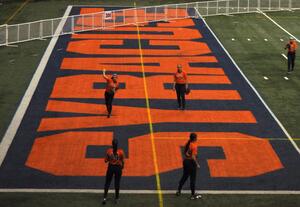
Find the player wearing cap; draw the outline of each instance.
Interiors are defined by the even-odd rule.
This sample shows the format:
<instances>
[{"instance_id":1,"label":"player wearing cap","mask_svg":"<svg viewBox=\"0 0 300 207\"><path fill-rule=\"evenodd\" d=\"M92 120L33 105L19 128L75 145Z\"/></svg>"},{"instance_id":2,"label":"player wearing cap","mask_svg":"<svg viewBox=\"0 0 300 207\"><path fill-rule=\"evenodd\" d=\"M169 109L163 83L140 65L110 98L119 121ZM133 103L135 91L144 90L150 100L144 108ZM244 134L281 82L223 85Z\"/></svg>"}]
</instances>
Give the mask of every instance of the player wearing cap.
<instances>
[{"instance_id":1,"label":"player wearing cap","mask_svg":"<svg viewBox=\"0 0 300 207\"><path fill-rule=\"evenodd\" d=\"M288 43L287 45L286 43L285 49L288 49L287 57L288 59L288 73L290 73L294 71L294 69L296 54L297 44L295 39L292 37L290 37L290 39Z\"/></svg>"},{"instance_id":2,"label":"player wearing cap","mask_svg":"<svg viewBox=\"0 0 300 207\"><path fill-rule=\"evenodd\" d=\"M113 74L111 78L107 77L105 73L105 71L107 70L103 69L103 76L106 81L107 81L106 85L105 94L105 102L107 109L108 114L107 117L110 118L112 110L112 104L114 97L115 94L119 87L119 84L117 80L117 74Z\"/></svg>"},{"instance_id":3,"label":"player wearing cap","mask_svg":"<svg viewBox=\"0 0 300 207\"><path fill-rule=\"evenodd\" d=\"M102 203L104 206L106 203L106 201L109 187L113 177L114 175L115 181L114 179L115 189L115 201L117 204L119 197L120 182L122 174L122 170L124 167L124 153L122 149L118 149L118 141L117 139L113 139L112 144L112 148L107 149L105 159L105 163L108 163L108 168L107 168L105 184L104 189L104 197Z\"/></svg>"}]
</instances>

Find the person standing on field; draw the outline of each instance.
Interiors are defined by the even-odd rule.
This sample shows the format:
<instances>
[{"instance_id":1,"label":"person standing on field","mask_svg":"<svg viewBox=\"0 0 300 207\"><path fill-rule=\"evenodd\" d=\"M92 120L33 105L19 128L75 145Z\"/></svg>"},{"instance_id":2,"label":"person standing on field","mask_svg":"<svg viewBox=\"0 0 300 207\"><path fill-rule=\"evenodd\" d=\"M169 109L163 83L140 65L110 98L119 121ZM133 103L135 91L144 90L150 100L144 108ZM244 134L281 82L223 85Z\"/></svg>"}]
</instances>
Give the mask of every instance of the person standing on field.
<instances>
[{"instance_id":1,"label":"person standing on field","mask_svg":"<svg viewBox=\"0 0 300 207\"><path fill-rule=\"evenodd\" d=\"M195 186L196 180L197 168L201 168L197 160L197 143L196 145L197 138L197 134L195 133L191 133L190 136L189 141L186 143L184 151L183 171L183 174L179 182L178 191L177 189L176 195L179 196L181 195L181 191L184 184L189 177L190 179L190 183L191 195L190 199L193 200L201 198L201 195L195 193Z\"/></svg>"},{"instance_id":2,"label":"person standing on field","mask_svg":"<svg viewBox=\"0 0 300 207\"><path fill-rule=\"evenodd\" d=\"M292 37L290 37L290 39L288 43L287 45L286 43L285 49L289 50L288 51L287 55L288 61L288 73L290 73L294 71L295 61L296 56L297 44L296 40Z\"/></svg>"},{"instance_id":3,"label":"person standing on field","mask_svg":"<svg viewBox=\"0 0 300 207\"><path fill-rule=\"evenodd\" d=\"M188 83L187 74L186 72L182 70L182 67L179 63L177 66L177 71L174 75L174 79L173 90L176 90L177 99L178 103L178 109L185 110L185 94L188 87Z\"/></svg>"},{"instance_id":4,"label":"person standing on field","mask_svg":"<svg viewBox=\"0 0 300 207\"><path fill-rule=\"evenodd\" d=\"M112 148L107 149L106 153L105 162L106 163L108 163L108 167L107 169L105 182L104 191L104 195L102 203L104 205L106 204L108 191L113 177L114 175L115 193L115 203L118 203L119 198L120 182L122 174L122 171L124 167L125 162L124 161L125 159L123 150L118 148L118 141L117 139L113 139L112 144Z\"/></svg>"},{"instance_id":5,"label":"person standing on field","mask_svg":"<svg viewBox=\"0 0 300 207\"><path fill-rule=\"evenodd\" d=\"M108 114L107 117L110 118L112 111L112 104L114 97L114 96L116 92L119 88L119 84L117 80L117 74L113 74L111 78L110 78L105 74L106 70L104 68L103 70L103 78L107 81L106 85L105 94L104 93L105 98L105 102Z\"/></svg>"}]
</instances>

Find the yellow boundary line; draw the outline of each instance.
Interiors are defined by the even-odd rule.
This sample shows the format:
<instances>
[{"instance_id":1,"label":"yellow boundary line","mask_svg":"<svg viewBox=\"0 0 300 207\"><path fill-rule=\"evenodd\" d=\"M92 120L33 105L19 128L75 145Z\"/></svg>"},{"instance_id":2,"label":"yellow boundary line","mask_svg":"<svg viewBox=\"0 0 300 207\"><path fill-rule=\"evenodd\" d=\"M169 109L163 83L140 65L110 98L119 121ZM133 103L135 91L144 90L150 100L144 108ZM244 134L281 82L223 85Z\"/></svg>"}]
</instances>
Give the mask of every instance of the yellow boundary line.
<instances>
[{"instance_id":1,"label":"yellow boundary line","mask_svg":"<svg viewBox=\"0 0 300 207\"><path fill-rule=\"evenodd\" d=\"M26 0L25 3L24 1L22 5L21 3L21 6L16 10L15 11L6 21L4 24L8 24L17 14L17 13L23 9L27 4L30 0Z\"/></svg>"},{"instance_id":2,"label":"yellow boundary line","mask_svg":"<svg viewBox=\"0 0 300 207\"><path fill-rule=\"evenodd\" d=\"M158 196L159 203L159 207L163 207L163 197L161 188L159 172L158 168L156 151L155 142L154 136L153 129L151 114L150 109L149 98L147 89L147 85L145 73L143 57L141 41L140 33L138 24L136 24L138 38L138 42L140 54L140 58L142 70L143 80L144 88L146 103L148 119L149 123L150 135L152 148L153 158L155 173L156 181ZM137 21L137 12L135 9L135 15ZM134 1L134 5L136 8L136 4Z\"/></svg>"}]
</instances>

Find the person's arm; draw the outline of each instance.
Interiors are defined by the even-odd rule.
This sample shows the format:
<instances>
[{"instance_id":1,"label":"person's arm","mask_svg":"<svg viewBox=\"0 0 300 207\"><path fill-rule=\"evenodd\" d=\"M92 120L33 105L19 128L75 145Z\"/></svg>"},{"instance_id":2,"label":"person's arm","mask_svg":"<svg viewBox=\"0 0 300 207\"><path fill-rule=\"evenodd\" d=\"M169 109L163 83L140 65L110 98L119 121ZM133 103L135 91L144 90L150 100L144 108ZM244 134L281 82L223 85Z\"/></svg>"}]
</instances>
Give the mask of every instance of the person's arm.
<instances>
[{"instance_id":1,"label":"person's arm","mask_svg":"<svg viewBox=\"0 0 300 207\"><path fill-rule=\"evenodd\" d=\"M176 80L175 74L174 76L174 81L172 89L175 90Z\"/></svg>"},{"instance_id":2,"label":"person's arm","mask_svg":"<svg viewBox=\"0 0 300 207\"><path fill-rule=\"evenodd\" d=\"M106 164L109 160L109 157L107 152L106 155L104 162L105 161Z\"/></svg>"},{"instance_id":3,"label":"person's arm","mask_svg":"<svg viewBox=\"0 0 300 207\"><path fill-rule=\"evenodd\" d=\"M188 78L186 72L185 74L186 86L186 90L188 87Z\"/></svg>"},{"instance_id":4,"label":"person's arm","mask_svg":"<svg viewBox=\"0 0 300 207\"><path fill-rule=\"evenodd\" d=\"M125 164L125 158L123 150L122 153L122 157L121 161L122 165L122 170L124 168Z\"/></svg>"},{"instance_id":5,"label":"person's arm","mask_svg":"<svg viewBox=\"0 0 300 207\"><path fill-rule=\"evenodd\" d=\"M288 49L289 48L289 44L286 44L285 48L283 49Z\"/></svg>"},{"instance_id":6,"label":"person's arm","mask_svg":"<svg viewBox=\"0 0 300 207\"><path fill-rule=\"evenodd\" d=\"M106 75L106 69L103 69L103 78L107 80L109 79Z\"/></svg>"},{"instance_id":7,"label":"person's arm","mask_svg":"<svg viewBox=\"0 0 300 207\"><path fill-rule=\"evenodd\" d=\"M196 155L192 155L192 158L196 164L199 169L200 167L199 163L196 157Z\"/></svg>"}]
</instances>

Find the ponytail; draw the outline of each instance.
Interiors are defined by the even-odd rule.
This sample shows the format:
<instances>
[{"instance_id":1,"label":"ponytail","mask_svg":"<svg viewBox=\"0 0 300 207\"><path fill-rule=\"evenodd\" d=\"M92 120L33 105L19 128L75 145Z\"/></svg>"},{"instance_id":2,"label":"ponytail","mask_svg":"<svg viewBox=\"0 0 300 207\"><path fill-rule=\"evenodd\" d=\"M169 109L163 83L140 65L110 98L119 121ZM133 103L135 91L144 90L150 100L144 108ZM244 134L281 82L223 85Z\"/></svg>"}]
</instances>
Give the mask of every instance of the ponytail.
<instances>
[{"instance_id":1,"label":"ponytail","mask_svg":"<svg viewBox=\"0 0 300 207\"><path fill-rule=\"evenodd\" d=\"M113 150L113 154L116 155L117 154L118 146L118 140L117 139L113 139L112 144Z\"/></svg>"},{"instance_id":2,"label":"ponytail","mask_svg":"<svg viewBox=\"0 0 300 207\"><path fill-rule=\"evenodd\" d=\"M186 144L185 146L184 153L185 154L188 152L191 141L190 139Z\"/></svg>"}]
</instances>

